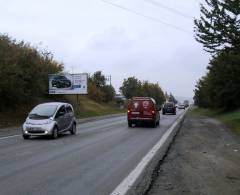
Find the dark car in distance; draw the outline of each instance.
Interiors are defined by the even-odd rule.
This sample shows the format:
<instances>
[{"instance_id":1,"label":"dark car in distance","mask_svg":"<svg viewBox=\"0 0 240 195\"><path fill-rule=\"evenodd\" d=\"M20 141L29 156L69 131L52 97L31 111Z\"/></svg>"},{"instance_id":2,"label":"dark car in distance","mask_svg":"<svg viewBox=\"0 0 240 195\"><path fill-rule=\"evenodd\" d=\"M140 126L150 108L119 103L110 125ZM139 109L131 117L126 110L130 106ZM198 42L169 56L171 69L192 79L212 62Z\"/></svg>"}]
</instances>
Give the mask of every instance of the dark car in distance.
<instances>
[{"instance_id":1,"label":"dark car in distance","mask_svg":"<svg viewBox=\"0 0 240 195\"><path fill-rule=\"evenodd\" d=\"M176 115L176 107L174 103L172 102L169 102L165 103L163 107L162 112L163 115L168 113Z\"/></svg>"},{"instance_id":2,"label":"dark car in distance","mask_svg":"<svg viewBox=\"0 0 240 195\"><path fill-rule=\"evenodd\" d=\"M184 100L184 102L185 108L189 107L189 101L188 100Z\"/></svg>"},{"instance_id":3,"label":"dark car in distance","mask_svg":"<svg viewBox=\"0 0 240 195\"><path fill-rule=\"evenodd\" d=\"M159 112L160 108L159 107L158 108L154 99L149 97L134 97L129 100L127 117L128 119L128 126L131 127L132 127L133 124L149 124L153 127L155 127L159 125L160 120L160 116Z\"/></svg>"},{"instance_id":4,"label":"dark car in distance","mask_svg":"<svg viewBox=\"0 0 240 195\"><path fill-rule=\"evenodd\" d=\"M51 82L52 86L52 87L63 88L67 88L71 87L72 84L70 80L64 76L62 75L58 75L54 77Z\"/></svg>"}]
</instances>

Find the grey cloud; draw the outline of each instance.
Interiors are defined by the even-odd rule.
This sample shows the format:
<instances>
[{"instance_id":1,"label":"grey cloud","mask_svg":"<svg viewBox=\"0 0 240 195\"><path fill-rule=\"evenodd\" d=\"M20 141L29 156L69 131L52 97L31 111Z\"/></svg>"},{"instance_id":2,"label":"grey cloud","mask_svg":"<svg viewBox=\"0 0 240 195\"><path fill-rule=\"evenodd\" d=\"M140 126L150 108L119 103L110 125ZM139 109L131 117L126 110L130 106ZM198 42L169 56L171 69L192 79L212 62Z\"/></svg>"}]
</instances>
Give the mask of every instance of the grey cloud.
<instances>
[{"instance_id":1,"label":"grey cloud","mask_svg":"<svg viewBox=\"0 0 240 195\"><path fill-rule=\"evenodd\" d=\"M124 30L119 28L111 28L109 29L108 29L103 32L93 36L86 47L86 49L91 49L99 51L111 51L118 50L129 50L133 47L134 43L134 40L130 38Z\"/></svg>"}]
</instances>

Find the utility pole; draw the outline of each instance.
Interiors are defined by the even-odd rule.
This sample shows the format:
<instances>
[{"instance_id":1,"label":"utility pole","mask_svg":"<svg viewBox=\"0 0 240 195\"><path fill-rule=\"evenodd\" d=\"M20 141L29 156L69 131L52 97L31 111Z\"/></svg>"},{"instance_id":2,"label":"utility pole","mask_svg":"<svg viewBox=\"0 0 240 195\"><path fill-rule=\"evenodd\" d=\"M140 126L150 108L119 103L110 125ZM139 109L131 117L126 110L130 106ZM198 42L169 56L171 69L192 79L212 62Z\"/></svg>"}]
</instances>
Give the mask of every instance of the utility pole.
<instances>
[{"instance_id":1,"label":"utility pole","mask_svg":"<svg viewBox=\"0 0 240 195\"><path fill-rule=\"evenodd\" d=\"M106 80L109 81L110 87L112 85L111 82L111 75L107 75L109 76L106 76Z\"/></svg>"}]
</instances>

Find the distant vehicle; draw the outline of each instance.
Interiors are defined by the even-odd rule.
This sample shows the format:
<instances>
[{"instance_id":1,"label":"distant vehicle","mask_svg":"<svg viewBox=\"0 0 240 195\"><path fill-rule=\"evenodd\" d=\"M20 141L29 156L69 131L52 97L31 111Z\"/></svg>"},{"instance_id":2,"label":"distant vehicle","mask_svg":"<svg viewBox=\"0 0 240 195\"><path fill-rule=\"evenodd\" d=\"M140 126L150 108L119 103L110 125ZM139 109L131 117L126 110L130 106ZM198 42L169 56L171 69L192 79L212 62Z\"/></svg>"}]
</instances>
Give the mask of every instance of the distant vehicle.
<instances>
[{"instance_id":1,"label":"distant vehicle","mask_svg":"<svg viewBox=\"0 0 240 195\"><path fill-rule=\"evenodd\" d=\"M147 123L154 127L158 126L160 121L160 116L159 112L160 108L158 108L154 99L149 97L132 97L134 98L130 99L128 106L128 116L127 114L128 120L128 126L131 127L132 127L133 124L145 124Z\"/></svg>"},{"instance_id":2,"label":"distant vehicle","mask_svg":"<svg viewBox=\"0 0 240 195\"><path fill-rule=\"evenodd\" d=\"M125 101L126 99L126 97L120 94L116 94L114 97L115 99L119 99Z\"/></svg>"},{"instance_id":3,"label":"distant vehicle","mask_svg":"<svg viewBox=\"0 0 240 195\"><path fill-rule=\"evenodd\" d=\"M70 80L64 76L62 75L58 75L54 77L51 82L52 86L52 87L63 88L67 88L71 87L72 84Z\"/></svg>"},{"instance_id":4,"label":"distant vehicle","mask_svg":"<svg viewBox=\"0 0 240 195\"><path fill-rule=\"evenodd\" d=\"M167 113L170 113L176 115L176 107L174 103L172 102L168 102L166 103L165 103L163 107L162 112L163 115Z\"/></svg>"},{"instance_id":5,"label":"distant vehicle","mask_svg":"<svg viewBox=\"0 0 240 195\"><path fill-rule=\"evenodd\" d=\"M28 139L32 136L50 136L54 139L56 139L57 138L59 133L67 131L70 131L71 134L76 134L76 122L72 105L71 105L67 103L57 102L54 102L50 103L46 103L40 104L33 108L33 109L29 114L25 122L24 122L22 131L24 139Z\"/></svg>"},{"instance_id":6,"label":"distant vehicle","mask_svg":"<svg viewBox=\"0 0 240 195\"><path fill-rule=\"evenodd\" d=\"M189 101L188 100L184 100L184 102L185 108L189 107Z\"/></svg>"},{"instance_id":7,"label":"distant vehicle","mask_svg":"<svg viewBox=\"0 0 240 195\"><path fill-rule=\"evenodd\" d=\"M185 105L183 104L178 104L178 109L184 109L185 111Z\"/></svg>"}]
</instances>

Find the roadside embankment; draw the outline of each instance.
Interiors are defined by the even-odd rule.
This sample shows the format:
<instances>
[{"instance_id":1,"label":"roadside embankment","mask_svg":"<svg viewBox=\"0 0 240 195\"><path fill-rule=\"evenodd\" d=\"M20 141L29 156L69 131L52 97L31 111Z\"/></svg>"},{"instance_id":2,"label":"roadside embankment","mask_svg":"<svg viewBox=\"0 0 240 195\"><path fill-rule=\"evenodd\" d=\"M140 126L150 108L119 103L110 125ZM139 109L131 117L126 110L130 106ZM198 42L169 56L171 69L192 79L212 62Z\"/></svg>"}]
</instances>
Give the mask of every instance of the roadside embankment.
<instances>
[{"instance_id":1,"label":"roadside embankment","mask_svg":"<svg viewBox=\"0 0 240 195\"><path fill-rule=\"evenodd\" d=\"M179 132L176 137L167 155L156 172L156 178L148 192L144 195L156 195L160 194L167 195L177 195L181 194L194 195L198 194L211 195L240 195L240 136L230 131L218 120L191 112L186 115L186 117Z\"/></svg>"}]
</instances>

